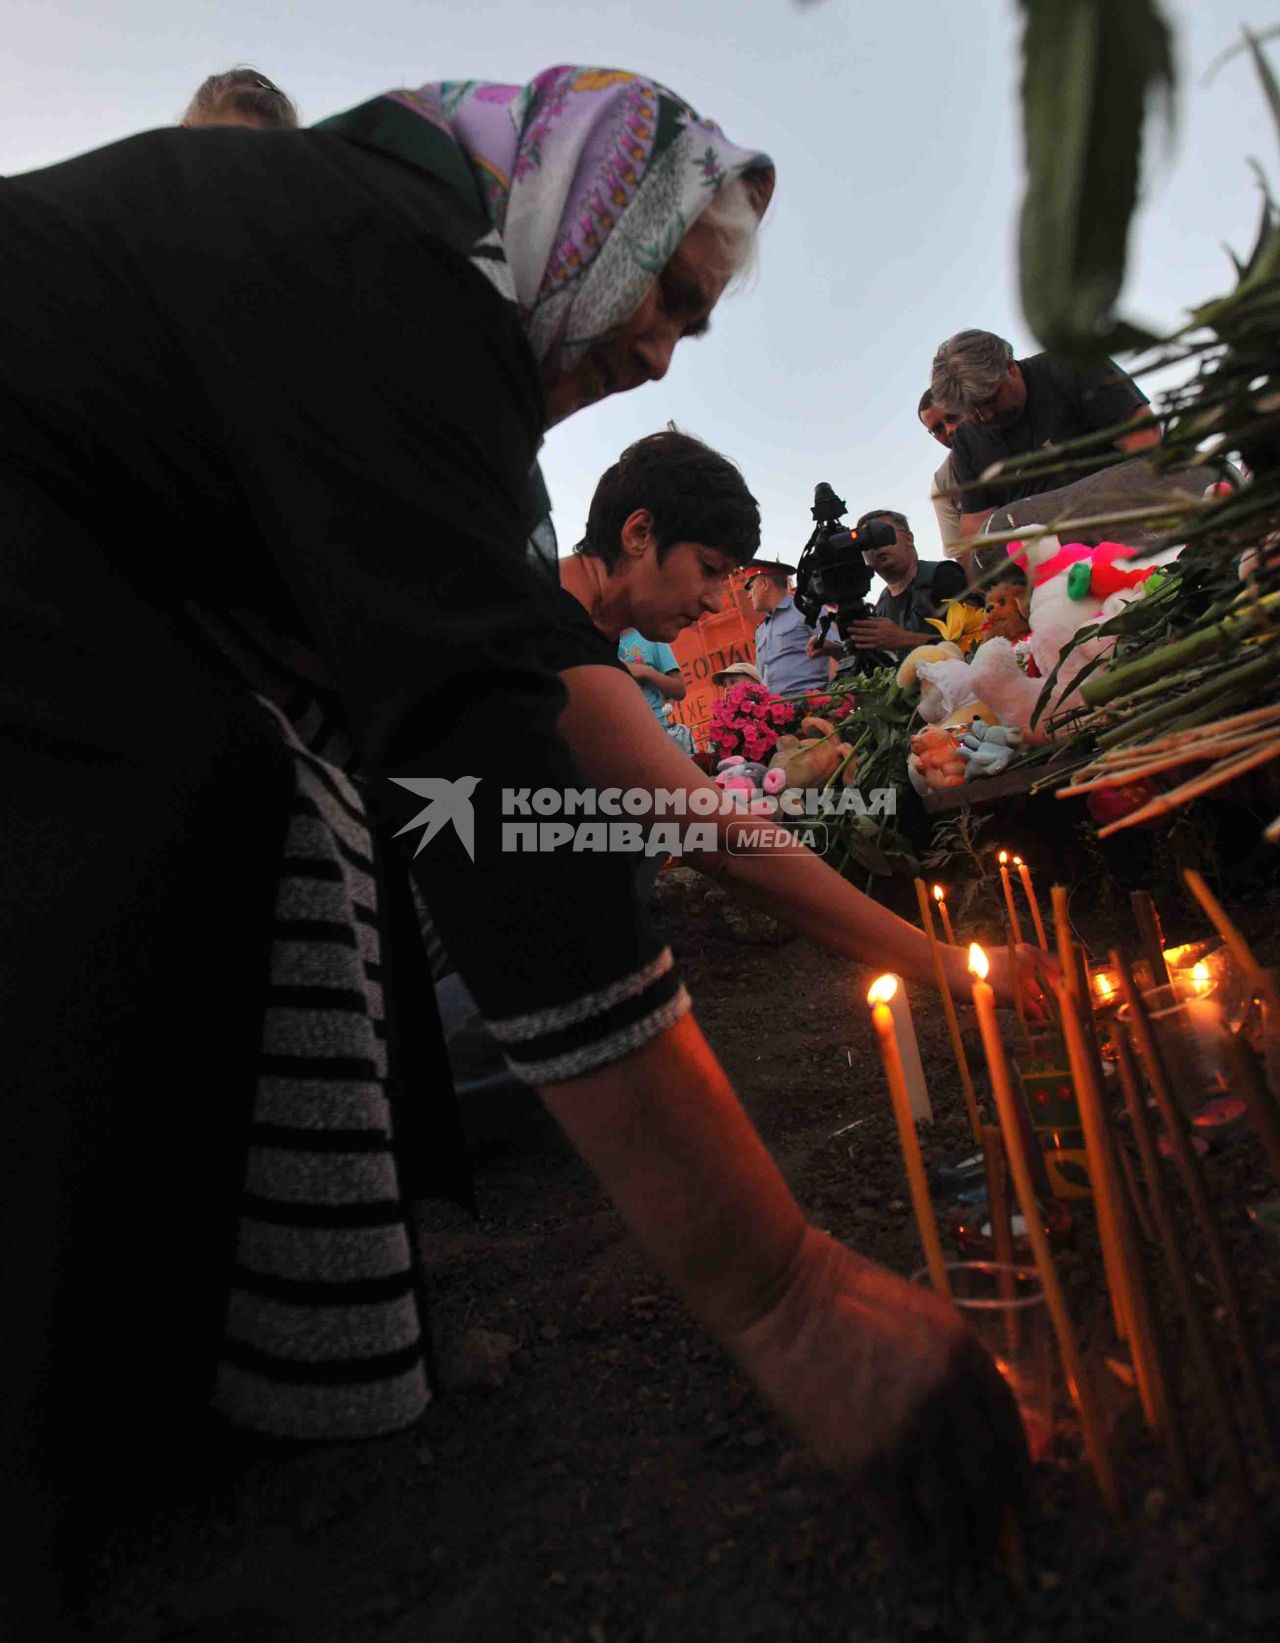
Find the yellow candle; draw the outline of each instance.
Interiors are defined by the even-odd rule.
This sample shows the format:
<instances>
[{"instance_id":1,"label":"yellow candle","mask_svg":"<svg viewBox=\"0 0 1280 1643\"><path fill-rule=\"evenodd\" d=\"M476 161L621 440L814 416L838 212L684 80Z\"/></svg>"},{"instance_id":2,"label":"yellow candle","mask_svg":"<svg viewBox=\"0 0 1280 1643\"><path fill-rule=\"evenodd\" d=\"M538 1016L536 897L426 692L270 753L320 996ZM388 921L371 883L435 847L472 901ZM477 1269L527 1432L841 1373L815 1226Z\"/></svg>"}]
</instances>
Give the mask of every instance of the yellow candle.
<instances>
[{"instance_id":1,"label":"yellow candle","mask_svg":"<svg viewBox=\"0 0 1280 1643\"><path fill-rule=\"evenodd\" d=\"M890 996L885 999L893 1019L894 1029L912 1116L916 1123L932 1123L933 1112L921 1059L915 1027L905 988L900 977L893 977L895 985Z\"/></svg>"},{"instance_id":2,"label":"yellow candle","mask_svg":"<svg viewBox=\"0 0 1280 1643\"><path fill-rule=\"evenodd\" d=\"M1020 857L1015 856L1013 860L1018 869L1020 877L1030 908L1038 943L1042 950L1049 951L1049 945L1037 895L1033 885L1029 868Z\"/></svg>"},{"instance_id":3,"label":"yellow candle","mask_svg":"<svg viewBox=\"0 0 1280 1643\"><path fill-rule=\"evenodd\" d=\"M1119 1187L1099 1110L1102 1100L1076 1007L1064 985L1059 990L1064 1036L1089 1167L1090 1180L1097 1216L1100 1248L1116 1333L1122 1341L1130 1341L1131 1305L1121 1245L1118 1201Z\"/></svg>"},{"instance_id":4,"label":"yellow candle","mask_svg":"<svg viewBox=\"0 0 1280 1643\"><path fill-rule=\"evenodd\" d=\"M1084 1369L1074 1331L1044 1229L1041 1210L1035 1194L1019 1126L1017 1106L995 1012L994 992L984 979L989 966L983 949L975 943L970 948L970 969L974 975L973 1000L1000 1119L1008 1162L1055 1332L1068 1389L1079 1413L1087 1451L1104 1501L1116 1515L1120 1511L1116 1480L1103 1430Z\"/></svg>"},{"instance_id":5,"label":"yellow candle","mask_svg":"<svg viewBox=\"0 0 1280 1643\"><path fill-rule=\"evenodd\" d=\"M1118 1176L1093 1055L1075 1002L1059 988L1062 1021L1084 1135L1097 1216L1104 1268L1119 1336L1130 1344L1144 1417L1149 1429L1164 1443L1174 1435L1170 1426L1170 1400L1151 1319L1152 1314Z\"/></svg>"},{"instance_id":6,"label":"yellow candle","mask_svg":"<svg viewBox=\"0 0 1280 1643\"><path fill-rule=\"evenodd\" d=\"M943 889L940 885L933 885L933 896L937 904L947 942L952 945L957 945L955 934L952 925Z\"/></svg>"},{"instance_id":7,"label":"yellow candle","mask_svg":"<svg viewBox=\"0 0 1280 1643\"><path fill-rule=\"evenodd\" d=\"M1074 998L1077 991L1077 977L1072 946L1072 938L1068 910L1067 890L1064 886L1056 885L1051 888L1051 900L1059 957L1062 969L1063 981L1067 992Z\"/></svg>"},{"instance_id":8,"label":"yellow candle","mask_svg":"<svg viewBox=\"0 0 1280 1643\"><path fill-rule=\"evenodd\" d=\"M937 1293L947 1299L951 1296L942 1247L933 1212L904 1074L896 1026L889 1002L898 990L898 978L886 974L875 981L868 993L868 1001L872 1006L872 1018L888 1083L907 1173L910 1194L920 1237L932 1283Z\"/></svg>"},{"instance_id":9,"label":"yellow candle","mask_svg":"<svg viewBox=\"0 0 1280 1643\"><path fill-rule=\"evenodd\" d=\"M1198 872L1187 869L1182 877L1223 940L1235 963L1248 979L1251 987L1273 1019L1280 1018L1280 991L1271 972L1260 966L1242 934L1229 918Z\"/></svg>"},{"instance_id":10,"label":"yellow candle","mask_svg":"<svg viewBox=\"0 0 1280 1643\"><path fill-rule=\"evenodd\" d=\"M941 996L953 1052L959 1072L975 1145L981 1145L981 1123L972 1079L941 951L934 928L928 895L923 880L916 878L914 882L924 931L929 943L938 990Z\"/></svg>"},{"instance_id":11,"label":"yellow candle","mask_svg":"<svg viewBox=\"0 0 1280 1643\"><path fill-rule=\"evenodd\" d=\"M1017 939L1013 929L1010 925L1007 929L1007 966L1017 1014L1021 1031L1025 1037L1027 1030L1026 1012L1018 960Z\"/></svg>"},{"instance_id":12,"label":"yellow candle","mask_svg":"<svg viewBox=\"0 0 1280 1643\"><path fill-rule=\"evenodd\" d=\"M1022 932L1014 901L1008 867L1009 859L1008 852L1001 850L999 856L1001 883L1007 910L1009 923L1016 943L1022 943Z\"/></svg>"}]
</instances>

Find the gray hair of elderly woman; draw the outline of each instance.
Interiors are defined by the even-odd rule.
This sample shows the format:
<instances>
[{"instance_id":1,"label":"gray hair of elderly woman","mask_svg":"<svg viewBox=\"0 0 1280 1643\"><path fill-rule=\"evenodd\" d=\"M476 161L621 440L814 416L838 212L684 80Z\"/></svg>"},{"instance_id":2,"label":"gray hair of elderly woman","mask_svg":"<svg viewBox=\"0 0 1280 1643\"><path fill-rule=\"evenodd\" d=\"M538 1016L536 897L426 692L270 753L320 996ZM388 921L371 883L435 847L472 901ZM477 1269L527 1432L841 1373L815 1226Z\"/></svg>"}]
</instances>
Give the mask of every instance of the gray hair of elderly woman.
<instances>
[{"instance_id":1,"label":"gray hair of elderly woman","mask_svg":"<svg viewBox=\"0 0 1280 1643\"><path fill-rule=\"evenodd\" d=\"M697 220L699 225L711 230L718 244L719 260L731 286L738 286L753 272L758 250L757 238L761 217L768 204L769 192L761 192L759 178L753 173L726 179L717 189Z\"/></svg>"},{"instance_id":2,"label":"gray hair of elderly woman","mask_svg":"<svg viewBox=\"0 0 1280 1643\"><path fill-rule=\"evenodd\" d=\"M291 99L265 76L250 66L239 66L228 71L210 76L201 84L179 123L186 129L230 124L269 129L295 129L298 125L297 109Z\"/></svg>"},{"instance_id":3,"label":"gray hair of elderly woman","mask_svg":"<svg viewBox=\"0 0 1280 1643\"><path fill-rule=\"evenodd\" d=\"M982 330L970 329L957 333L939 346L933 360L930 386L934 402L947 413L967 415L994 391L1013 358L1012 346L996 334Z\"/></svg>"}]
</instances>

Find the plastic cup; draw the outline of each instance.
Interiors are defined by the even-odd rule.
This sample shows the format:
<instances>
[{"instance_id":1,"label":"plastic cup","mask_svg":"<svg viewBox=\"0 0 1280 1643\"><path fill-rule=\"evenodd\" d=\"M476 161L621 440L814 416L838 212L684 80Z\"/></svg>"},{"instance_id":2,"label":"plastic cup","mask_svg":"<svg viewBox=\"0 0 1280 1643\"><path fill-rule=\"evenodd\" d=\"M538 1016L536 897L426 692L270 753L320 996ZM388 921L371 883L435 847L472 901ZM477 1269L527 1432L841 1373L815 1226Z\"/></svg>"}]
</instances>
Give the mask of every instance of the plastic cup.
<instances>
[{"instance_id":1,"label":"plastic cup","mask_svg":"<svg viewBox=\"0 0 1280 1643\"><path fill-rule=\"evenodd\" d=\"M1033 1462L1046 1457L1052 1447L1054 1355L1051 1323L1039 1274L1033 1268L1002 1265L993 1261L953 1262L945 1266L955 1306L985 1346L1016 1399ZM929 1283L927 1268L915 1274L914 1282Z\"/></svg>"}]
</instances>

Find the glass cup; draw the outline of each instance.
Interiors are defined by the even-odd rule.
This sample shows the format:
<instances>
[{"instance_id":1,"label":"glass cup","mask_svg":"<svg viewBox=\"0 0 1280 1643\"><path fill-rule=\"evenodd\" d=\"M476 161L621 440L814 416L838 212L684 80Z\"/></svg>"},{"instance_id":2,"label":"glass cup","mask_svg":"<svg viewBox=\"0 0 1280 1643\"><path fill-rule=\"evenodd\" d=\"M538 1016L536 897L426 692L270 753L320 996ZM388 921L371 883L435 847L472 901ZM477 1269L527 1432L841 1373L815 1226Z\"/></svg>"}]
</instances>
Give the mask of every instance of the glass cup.
<instances>
[{"instance_id":1,"label":"glass cup","mask_svg":"<svg viewBox=\"0 0 1280 1643\"><path fill-rule=\"evenodd\" d=\"M1143 997L1150 1019L1152 1032L1161 1053L1173 1097L1184 1114L1191 1116L1228 1091L1225 1049L1227 1027L1222 1007L1215 999L1200 994L1180 971L1176 983L1147 990ZM1125 1006L1117 1016L1129 1028L1135 1054L1140 1053Z\"/></svg>"},{"instance_id":2,"label":"glass cup","mask_svg":"<svg viewBox=\"0 0 1280 1643\"><path fill-rule=\"evenodd\" d=\"M955 1306L989 1352L1017 1402L1032 1459L1036 1462L1049 1454L1053 1438L1053 1350L1052 1331L1041 1280L1034 1268L1003 1265L993 1261L947 1263L946 1270ZM928 1271L917 1272L913 1281L928 1283Z\"/></svg>"},{"instance_id":3,"label":"glass cup","mask_svg":"<svg viewBox=\"0 0 1280 1643\"><path fill-rule=\"evenodd\" d=\"M1236 964L1224 943L1207 940L1165 951L1165 955L1171 983L1180 1002L1197 997L1206 997L1221 1005L1228 1028L1234 1032L1239 1031L1249 1016L1253 1001L1253 990L1249 978Z\"/></svg>"}]
</instances>

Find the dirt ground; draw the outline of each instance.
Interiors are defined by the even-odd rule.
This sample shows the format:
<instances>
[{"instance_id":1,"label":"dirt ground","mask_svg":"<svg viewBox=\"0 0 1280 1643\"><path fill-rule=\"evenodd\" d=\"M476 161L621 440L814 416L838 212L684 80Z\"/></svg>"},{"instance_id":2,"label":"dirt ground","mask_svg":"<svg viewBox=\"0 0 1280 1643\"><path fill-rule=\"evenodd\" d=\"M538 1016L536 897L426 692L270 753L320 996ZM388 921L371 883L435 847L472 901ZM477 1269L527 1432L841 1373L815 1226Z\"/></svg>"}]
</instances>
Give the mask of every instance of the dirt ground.
<instances>
[{"instance_id":1,"label":"dirt ground","mask_svg":"<svg viewBox=\"0 0 1280 1643\"><path fill-rule=\"evenodd\" d=\"M513 1639L624 1643L634 1640L914 1639L1233 1639L1280 1636L1280 1476L1257 1466L1265 1537L1261 1565L1244 1550L1236 1511L1220 1488L1180 1502L1123 1385L1102 1371L1126 1513L1122 1525L1109 1522L1089 1482L1065 1405L1053 1460L1040 1464L1027 1540L1032 1578L1022 1597L998 1574L950 1584L926 1564L895 1565L846 1490L816 1468L654 1277L599 1190L548 1121L529 1110L476 1153L479 1223L449 1208L424 1214L423 1235L442 1370L452 1387L414 1432L379 1443L260 1459L216 1501L171 1520L146 1549L116 1548L99 1611L104 1637L338 1643ZM806 1211L832 1234L906 1274L922 1265L898 1149L863 1001L870 972L818 953L764 921L736 914L688 872L664 873L656 900L705 1030ZM1261 1151L1246 1133L1214 1152L1208 1166L1261 1339L1265 1377L1280 1404L1280 1251L1261 1242L1243 1207L1276 1191ZM939 1009L915 1010L938 1121L921 1133L928 1165L964 1151L968 1129ZM1077 1246L1061 1257L1068 1294L1086 1338L1104 1328L1090 1217L1077 1214ZM1213 1446L1189 1375L1182 1387L1193 1455L1212 1479ZM1254 929L1270 926L1275 911L1253 908Z\"/></svg>"}]
</instances>

